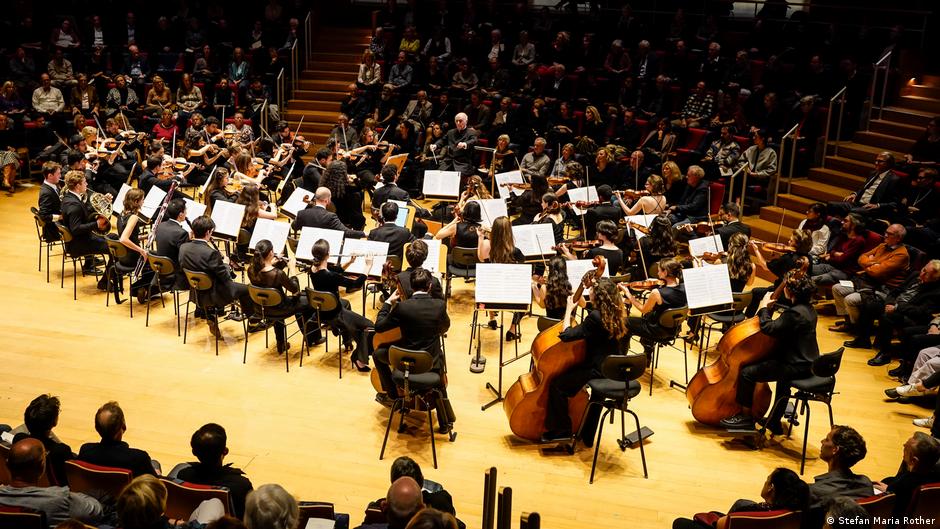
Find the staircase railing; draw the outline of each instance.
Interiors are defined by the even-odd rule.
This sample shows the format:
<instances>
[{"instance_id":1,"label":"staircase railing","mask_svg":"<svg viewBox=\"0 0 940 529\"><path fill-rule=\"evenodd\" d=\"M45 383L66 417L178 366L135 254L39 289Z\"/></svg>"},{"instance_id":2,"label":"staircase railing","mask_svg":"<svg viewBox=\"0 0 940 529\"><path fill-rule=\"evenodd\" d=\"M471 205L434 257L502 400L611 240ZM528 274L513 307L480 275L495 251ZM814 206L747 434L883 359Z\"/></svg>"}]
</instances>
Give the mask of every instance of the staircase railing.
<instances>
[{"instance_id":1,"label":"staircase railing","mask_svg":"<svg viewBox=\"0 0 940 529\"><path fill-rule=\"evenodd\" d=\"M876 107L874 105L879 74L879 71L883 71L882 80L882 89L880 97L880 103L878 107L878 119L881 120L883 113L887 91L890 71L890 59L894 50L890 50L876 62L873 65L872 83L870 91L870 96L871 106L866 118L866 130L870 130L870 123Z\"/></svg>"},{"instance_id":2,"label":"staircase railing","mask_svg":"<svg viewBox=\"0 0 940 529\"><path fill-rule=\"evenodd\" d=\"M835 141L834 155L838 155L839 142L841 139L841 134L847 87L843 86L837 93L830 98L826 121L826 125L823 148L823 156L821 165L824 169L826 162L826 158L828 155L828 147L833 110L833 106L838 98L839 104L838 120Z\"/></svg>"},{"instance_id":3,"label":"staircase railing","mask_svg":"<svg viewBox=\"0 0 940 529\"><path fill-rule=\"evenodd\" d=\"M780 180L783 176L784 172L784 154L786 150L787 140L790 140L791 149L790 152L790 158L787 170L787 194L791 193L791 188L796 154L798 137L796 133L799 128L800 123L796 123L780 140L778 155L778 169L775 181L773 205L777 206L779 191Z\"/></svg>"},{"instance_id":4,"label":"staircase railing","mask_svg":"<svg viewBox=\"0 0 940 529\"><path fill-rule=\"evenodd\" d=\"M309 11L304 21L304 34L305 68L309 68L310 64L310 59L312 55L312 49L313 19L313 13Z\"/></svg>"},{"instance_id":5,"label":"staircase railing","mask_svg":"<svg viewBox=\"0 0 940 529\"><path fill-rule=\"evenodd\" d=\"M286 94L285 69L282 67L276 79L275 86L275 97L279 109L282 113L286 108L286 101L287 103Z\"/></svg>"}]
</instances>

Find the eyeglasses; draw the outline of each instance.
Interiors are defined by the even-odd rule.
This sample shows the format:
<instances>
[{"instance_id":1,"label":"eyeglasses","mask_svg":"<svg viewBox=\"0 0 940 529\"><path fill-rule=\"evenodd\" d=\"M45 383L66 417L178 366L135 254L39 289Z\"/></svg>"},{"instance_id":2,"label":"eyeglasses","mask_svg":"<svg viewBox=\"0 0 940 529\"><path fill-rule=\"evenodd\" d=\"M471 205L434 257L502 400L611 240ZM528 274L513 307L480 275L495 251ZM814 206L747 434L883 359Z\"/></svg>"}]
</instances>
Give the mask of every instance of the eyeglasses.
<instances>
[{"instance_id":1,"label":"eyeglasses","mask_svg":"<svg viewBox=\"0 0 940 529\"><path fill-rule=\"evenodd\" d=\"M900 234L897 232L886 231L885 236L900 237Z\"/></svg>"}]
</instances>

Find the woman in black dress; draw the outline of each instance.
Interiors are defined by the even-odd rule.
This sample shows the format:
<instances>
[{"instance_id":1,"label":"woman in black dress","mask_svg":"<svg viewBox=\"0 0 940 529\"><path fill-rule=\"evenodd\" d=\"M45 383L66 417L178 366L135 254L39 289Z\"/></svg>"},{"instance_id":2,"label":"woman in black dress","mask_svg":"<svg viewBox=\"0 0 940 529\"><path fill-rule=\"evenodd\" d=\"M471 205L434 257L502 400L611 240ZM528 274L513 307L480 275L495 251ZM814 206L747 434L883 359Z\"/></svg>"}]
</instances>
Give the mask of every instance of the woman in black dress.
<instances>
[{"instance_id":1,"label":"woman in black dress","mask_svg":"<svg viewBox=\"0 0 940 529\"><path fill-rule=\"evenodd\" d=\"M559 320L564 316L567 297L572 294L572 287L567 276L567 260L560 256L550 258L547 269L547 275L542 283L540 279L544 276L538 276L532 283L533 302L546 310L546 317Z\"/></svg>"},{"instance_id":2,"label":"woman in black dress","mask_svg":"<svg viewBox=\"0 0 940 529\"><path fill-rule=\"evenodd\" d=\"M125 195L123 203L124 208L118 220L117 229L120 234L120 242L131 251L127 252L123 258L119 261L122 266L130 268L137 266L140 259L147 260L147 250L141 245L140 238L141 221L139 214L144 201L145 195L143 191L137 188L132 188ZM131 286L131 292L137 294L138 300L142 303L148 299L149 288L154 272L149 266L144 266L141 276ZM118 284L114 294L116 303L122 303L119 297L120 286Z\"/></svg>"},{"instance_id":3,"label":"woman in black dress","mask_svg":"<svg viewBox=\"0 0 940 529\"><path fill-rule=\"evenodd\" d=\"M345 225L353 229L361 231L365 225L365 218L362 212L362 206L363 198L361 193L357 191L350 185L346 163L342 161L333 161L327 167L322 176L320 186L330 189L333 203L336 209L336 214Z\"/></svg>"},{"instance_id":4,"label":"woman in black dress","mask_svg":"<svg viewBox=\"0 0 940 529\"><path fill-rule=\"evenodd\" d=\"M664 282L664 286L651 291L645 302L641 302L635 298L627 285L622 282L618 285L623 292L630 307L639 310L640 317L627 317L628 337L636 334L639 338L649 363L652 359L655 341L660 340L673 333L675 329L660 326L659 318L665 311L686 305L686 295L684 285L680 284L682 273L682 266L676 259L666 259L658 262L658 278Z\"/></svg>"},{"instance_id":5,"label":"woman in black dress","mask_svg":"<svg viewBox=\"0 0 940 529\"><path fill-rule=\"evenodd\" d=\"M449 244L450 248L460 247L463 248L472 248L478 246L478 229L481 224L481 210L478 202L472 201L466 203L462 210L460 215L438 231L435 235L435 239L444 241Z\"/></svg>"},{"instance_id":6,"label":"woman in black dress","mask_svg":"<svg viewBox=\"0 0 940 529\"><path fill-rule=\"evenodd\" d=\"M522 251L515 247L511 223L508 217L500 216L493 221L492 229L488 237L478 237L477 255L480 262L484 262L508 264L520 264L524 262L525 258ZM510 326L505 337L507 341L518 340L521 336L518 325L523 313L514 313ZM497 329L496 312L490 312L489 328Z\"/></svg>"}]
</instances>

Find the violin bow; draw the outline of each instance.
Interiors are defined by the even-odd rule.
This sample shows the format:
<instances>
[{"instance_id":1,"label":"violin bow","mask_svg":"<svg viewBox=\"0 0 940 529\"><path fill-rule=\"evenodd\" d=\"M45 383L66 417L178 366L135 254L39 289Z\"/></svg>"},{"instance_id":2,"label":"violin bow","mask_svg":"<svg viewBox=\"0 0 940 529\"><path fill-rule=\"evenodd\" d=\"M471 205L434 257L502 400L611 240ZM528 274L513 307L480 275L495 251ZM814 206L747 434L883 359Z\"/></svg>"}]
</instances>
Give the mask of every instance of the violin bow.
<instances>
[{"instance_id":1,"label":"violin bow","mask_svg":"<svg viewBox=\"0 0 940 529\"><path fill-rule=\"evenodd\" d=\"M174 128L172 141L171 144L171 158L175 159L176 137L176 128Z\"/></svg>"},{"instance_id":2,"label":"violin bow","mask_svg":"<svg viewBox=\"0 0 940 529\"><path fill-rule=\"evenodd\" d=\"M782 210L781 218L778 227L775 239L775 243L779 243L779 238L787 210L785 207Z\"/></svg>"},{"instance_id":3,"label":"violin bow","mask_svg":"<svg viewBox=\"0 0 940 529\"><path fill-rule=\"evenodd\" d=\"M720 250L718 249L717 240L715 240L715 230L713 221L710 212L707 217L711 231L713 245L715 249L715 254L719 253ZM711 199L711 189L710 185L707 189L707 199L710 209Z\"/></svg>"}]
</instances>

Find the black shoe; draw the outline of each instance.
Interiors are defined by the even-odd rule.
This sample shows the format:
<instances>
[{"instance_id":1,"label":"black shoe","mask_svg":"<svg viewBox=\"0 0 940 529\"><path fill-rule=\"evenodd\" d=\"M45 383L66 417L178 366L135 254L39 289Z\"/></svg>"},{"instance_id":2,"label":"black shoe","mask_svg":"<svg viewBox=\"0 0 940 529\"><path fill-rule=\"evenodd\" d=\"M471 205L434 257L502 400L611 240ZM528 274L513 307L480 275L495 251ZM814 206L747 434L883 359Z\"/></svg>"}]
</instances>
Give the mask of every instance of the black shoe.
<instances>
[{"instance_id":1,"label":"black shoe","mask_svg":"<svg viewBox=\"0 0 940 529\"><path fill-rule=\"evenodd\" d=\"M755 424L753 417L741 413L735 415L721 420L719 424L723 427L729 429L753 429Z\"/></svg>"},{"instance_id":2,"label":"black shoe","mask_svg":"<svg viewBox=\"0 0 940 529\"><path fill-rule=\"evenodd\" d=\"M282 354L288 352L291 346L289 342L282 345L278 344L277 348L278 354Z\"/></svg>"},{"instance_id":3,"label":"black shoe","mask_svg":"<svg viewBox=\"0 0 940 529\"><path fill-rule=\"evenodd\" d=\"M248 322L247 329L249 333L253 333L263 331L266 329L266 325L262 322Z\"/></svg>"},{"instance_id":4,"label":"black shoe","mask_svg":"<svg viewBox=\"0 0 940 529\"><path fill-rule=\"evenodd\" d=\"M782 425L779 420L771 422L766 418L759 418L756 422L764 427L774 435L777 436L782 435L784 430Z\"/></svg>"},{"instance_id":5,"label":"black shoe","mask_svg":"<svg viewBox=\"0 0 940 529\"><path fill-rule=\"evenodd\" d=\"M891 358L890 354L883 352L880 352L874 357L868 360L868 365L873 366L881 366L889 364L891 362Z\"/></svg>"},{"instance_id":6,"label":"black shoe","mask_svg":"<svg viewBox=\"0 0 940 529\"><path fill-rule=\"evenodd\" d=\"M208 319L207 322L209 328L210 334L217 338L221 338L220 330L217 323L214 319Z\"/></svg>"},{"instance_id":7,"label":"black shoe","mask_svg":"<svg viewBox=\"0 0 940 529\"><path fill-rule=\"evenodd\" d=\"M544 444L561 442L566 441L570 441L572 437L572 434L570 430L557 430L555 431L548 431L541 435L540 442Z\"/></svg>"},{"instance_id":8,"label":"black shoe","mask_svg":"<svg viewBox=\"0 0 940 529\"><path fill-rule=\"evenodd\" d=\"M889 398L892 399L899 399L901 396L896 389L897 388L889 388L884 390L885 395Z\"/></svg>"},{"instance_id":9,"label":"black shoe","mask_svg":"<svg viewBox=\"0 0 940 529\"><path fill-rule=\"evenodd\" d=\"M354 293L359 291L363 288L360 284L360 286L351 287L347 287L345 290L347 294L349 294Z\"/></svg>"},{"instance_id":10,"label":"black shoe","mask_svg":"<svg viewBox=\"0 0 940 529\"><path fill-rule=\"evenodd\" d=\"M318 346L323 344L327 341L326 337L321 337L317 339L309 341L308 344L309 347L313 347Z\"/></svg>"},{"instance_id":11,"label":"black shoe","mask_svg":"<svg viewBox=\"0 0 940 529\"><path fill-rule=\"evenodd\" d=\"M205 317L205 311L201 308L196 308L193 313L193 317L197 319L204 319Z\"/></svg>"},{"instance_id":12,"label":"black shoe","mask_svg":"<svg viewBox=\"0 0 940 529\"><path fill-rule=\"evenodd\" d=\"M843 345L846 347L854 348L867 349L871 349L872 347L870 340L867 338L861 337L857 337L854 339L849 341L845 341Z\"/></svg>"},{"instance_id":13,"label":"black shoe","mask_svg":"<svg viewBox=\"0 0 940 529\"><path fill-rule=\"evenodd\" d=\"M234 311L229 312L226 318L232 321L240 322L247 318L246 316L237 310L232 310Z\"/></svg>"},{"instance_id":14,"label":"black shoe","mask_svg":"<svg viewBox=\"0 0 940 529\"><path fill-rule=\"evenodd\" d=\"M95 275L100 272L96 266L94 265L89 265L85 264L81 269L82 273L86 275Z\"/></svg>"},{"instance_id":15,"label":"black shoe","mask_svg":"<svg viewBox=\"0 0 940 529\"><path fill-rule=\"evenodd\" d=\"M380 393L375 396L375 401L388 408L391 408L395 400L387 395L388 394Z\"/></svg>"},{"instance_id":16,"label":"black shoe","mask_svg":"<svg viewBox=\"0 0 940 529\"><path fill-rule=\"evenodd\" d=\"M359 372L369 372L371 371L371 367L369 365L361 363L360 361L356 360L353 363L353 364Z\"/></svg>"},{"instance_id":17,"label":"black shoe","mask_svg":"<svg viewBox=\"0 0 940 529\"><path fill-rule=\"evenodd\" d=\"M494 318L493 320L489 320L488 325L489 328L493 330L495 330L498 328L498 324L496 320Z\"/></svg>"},{"instance_id":18,"label":"black shoe","mask_svg":"<svg viewBox=\"0 0 940 529\"><path fill-rule=\"evenodd\" d=\"M844 322L840 322L839 324L829 327L828 330L832 332L846 333L850 333L854 331L854 325Z\"/></svg>"},{"instance_id":19,"label":"black shoe","mask_svg":"<svg viewBox=\"0 0 940 529\"><path fill-rule=\"evenodd\" d=\"M149 302L149 289L145 287L142 287L137 290L136 295L139 304L143 305Z\"/></svg>"},{"instance_id":20,"label":"black shoe","mask_svg":"<svg viewBox=\"0 0 940 529\"><path fill-rule=\"evenodd\" d=\"M447 425L443 425L438 428L438 433L446 435L451 433L453 429L453 425L449 424L445 424Z\"/></svg>"},{"instance_id":21,"label":"black shoe","mask_svg":"<svg viewBox=\"0 0 940 529\"><path fill-rule=\"evenodd\" d=\"M507 331L506 333L505 340L508 341L516 341L520 339L521 339L521 334L518 334L511 331Z\"/></svg>"},{"instance_id":22,"label":"black shoe","mask_svg":"<svg viewBox=\"0 0 940 529\"><path fill-rule=\"evenodd\" d=\"M96 257L93 261L93 265L96 267L100 267L105 265L106 264L106 260L102 257L98 256L100 257Z\"/></svg>"}]
</instances>

